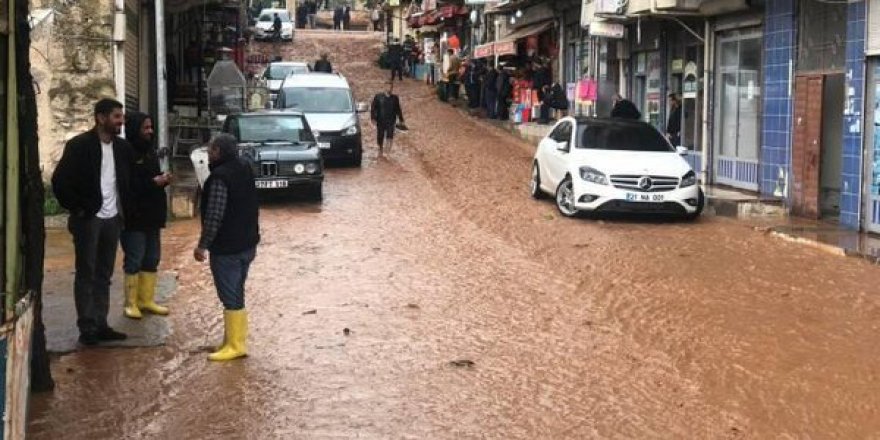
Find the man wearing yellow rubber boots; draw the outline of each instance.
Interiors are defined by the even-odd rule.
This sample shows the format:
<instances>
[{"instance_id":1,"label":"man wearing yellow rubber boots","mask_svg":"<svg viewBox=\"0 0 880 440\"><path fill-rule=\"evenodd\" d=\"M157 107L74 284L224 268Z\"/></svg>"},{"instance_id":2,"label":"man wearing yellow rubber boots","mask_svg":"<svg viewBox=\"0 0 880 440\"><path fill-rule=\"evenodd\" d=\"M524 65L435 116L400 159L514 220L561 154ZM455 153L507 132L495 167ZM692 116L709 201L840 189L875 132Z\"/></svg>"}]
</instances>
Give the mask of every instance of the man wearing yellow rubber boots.
<instances>
[{"instance_id":1,"label":"man wearing yellow rubber boots","mask_svg":"<svg viewBox=\"0 0 880 440\"><path fill-rule=\"evenodd\" d=\"M256 247L260 240L257 196L251 167L239 158L236 139L228 134L220 134L211 141L208 147L210 174L204 185L201 203L202 233L193 257L200 262L206 261L210 251L210 267L219 297L224 307L224 322L225 328L223 344L214 352L209 355L209 361L226 361L246 356L247 318L244 300L244 288L249 268L256 255Z\"/></svg>"},{"instance_id":2,"label":"man wearing yellow rubber boots","mask_svg":"<svg viewBox=\"0 0 880 440\"><path fill-rule=\"evenodd\" d=\"M120 236L120 240L124 254L123 268L125 273L124 288L126 299L124 315L133 319L140 319L143 311L158 315L168 315L168 308L154 302L157 280L157 271L160 259L160 230L165 227L167 212L165 188L171 181L171 174L161 172L157 151L153 143L153 125L151 116L138 112L128 112L126 116L125 128L126 138L133 147L134 161L131 171L131 198L130 205L131 213L125 217L125 227Z\"/></svg>"}]
</instances>

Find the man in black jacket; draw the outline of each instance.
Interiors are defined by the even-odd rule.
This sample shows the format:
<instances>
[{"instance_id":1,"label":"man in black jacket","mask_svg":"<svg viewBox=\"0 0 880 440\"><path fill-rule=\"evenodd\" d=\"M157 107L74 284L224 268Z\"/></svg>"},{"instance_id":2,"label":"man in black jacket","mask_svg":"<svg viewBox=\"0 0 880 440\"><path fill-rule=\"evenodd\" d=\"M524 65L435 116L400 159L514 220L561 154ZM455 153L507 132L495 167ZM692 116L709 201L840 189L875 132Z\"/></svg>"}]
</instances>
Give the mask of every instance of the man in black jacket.
<instances>
[{"instance_id":1,"label":"man in black jacket","mask_svg":"<svg viewBox=\"0 0 880 440\"><path fill-rule=\"evenodd\" d=\"M641 119L641 114L634 103L624 98L619 94L615 94L613 97L613 107L610 116L613 118L621 118L637 120Z\"/></svg>"},{"instance_id":2,"label":"man in black jacket","mask_svg":"<svg viewBox=\"0 0 880 440\"><path fill-rule=\"evenodd\" d=\"M237 140L230 134L220 134L211 141L208 148L210 175L205 183L201 203L202 231L198 245L194 252L194 258L200 262L205 261L210 250L210 267L219 297L224 307L224 342L217 350L209 355L209 361L226 361L246 356L247 314L245 307L244 287L250 266L256 255L256 247L260 240L259 227L259 211L253 173L250 166L238 157Z\"/></svg>"},{"instance_id":3,"label":"man in black jacket","mask_svg":"<svg viewBox=\"0 0 880 440\"><path fill-rule=\"evenodd\" d=\"M323 53L320 58L314 63L313 67L313 71L317 72L321 72L332 73L332 65L329 60L327 53Z\"/></svg>"},{"instance_id":4,"label":"man in black jacket","mask_svg":"<svg viewBox=\"0 0 880 440\"><path fill-rule=\"evenodd\" d=\"M75 274L74 291L80 342L85 345L94 345L101 341L124 340L127 335L115 331L108 326L109 291L123 218L128 214L132 153L130 144L119 136L124 120L122 104L112 99L102 99L94 106L95 128L68 140L52 178L52 188L60 204L69 211L68 229L72 233L75 250Z\"/></svg>"},{"instance_id":5,"label":"man in black jacket","mask_svg":"<svg viewBox=\"0 0 880 440\"><path fill-rule=\"evenodd\" d=\"M127 113L125 126L126 138L133 147L134 161L131 176L131 195L130 212L125 218L125 228L122 232L120 241L123 251L124 288L126 301L124 313L128 318L138 319L142 317L142 310L157 315L168 315L168 308L154 302L157 280L157 271L161 255L160 230L166 226L167 206L165 188L171 181L171 174L161 172L158 154L153 142L153 121L149 115L135 111Z\"/></svg>"},{"instance_id":6,"label":"man in black jacket","mask_svg":"<svg viewBox=\"0 0 880 440\"><path fill-rule=\"evenodd\" d=\"M388 89L384 92L378 94L374 96L371 106L371 120L376 124L377 139L380 155L383 151L383 145L386 137L389 141L389 150L393 144L393 139L396 123L399 118L401 124L404 124L404 119L398 95L393 94L393 80L388 82Z\"/></svg>"}]
</instances>

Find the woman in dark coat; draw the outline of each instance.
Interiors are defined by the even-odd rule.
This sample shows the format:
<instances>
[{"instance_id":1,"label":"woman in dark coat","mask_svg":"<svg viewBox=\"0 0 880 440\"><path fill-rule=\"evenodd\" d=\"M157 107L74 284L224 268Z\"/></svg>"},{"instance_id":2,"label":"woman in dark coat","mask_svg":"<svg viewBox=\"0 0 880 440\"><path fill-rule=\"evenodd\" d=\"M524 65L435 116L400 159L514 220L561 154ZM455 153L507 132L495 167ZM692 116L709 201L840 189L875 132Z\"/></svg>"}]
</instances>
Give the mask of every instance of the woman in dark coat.
<instances>
[{"instance_id":1,"label":"woman in dark coat","mask_svg":"<svg viewBox=\"0 0 880 440\"><path fill-rule=\"evenodd\" d=\"M142 318L142 310L157 315L168 315L168 308L154 303L157 280L157 271L160 259L160 230L166 225L167 205L165 187L171 182L171 174L161 172L157 151L153 143L153 124L151 116L138 112L131 112L126 115L125 129L126 138L133 147L134 163L131 173L131 184L132 196L130 214L125 217L125 226L120 239L124 255L123 269L125 274L124 285L126 304L124 311L125 316L135 319Z\"/></svg>"}]
</instances>

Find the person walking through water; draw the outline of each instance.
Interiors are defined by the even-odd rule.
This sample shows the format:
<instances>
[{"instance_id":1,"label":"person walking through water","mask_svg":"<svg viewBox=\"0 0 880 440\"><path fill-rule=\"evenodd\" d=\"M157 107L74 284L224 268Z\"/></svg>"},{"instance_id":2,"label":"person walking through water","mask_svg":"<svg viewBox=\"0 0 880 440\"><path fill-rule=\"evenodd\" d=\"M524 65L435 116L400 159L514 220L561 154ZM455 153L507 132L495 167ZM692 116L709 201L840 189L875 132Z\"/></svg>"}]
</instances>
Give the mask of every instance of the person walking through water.
<instances>
[{"instance_id":1,"label":"person walking through water","mask_svg":"<svg viewBox=\"0 0 880 440\"><path fill-rule=\"evenodd\" d=\"M132 164L132 147L127 141L119 137L124 119L122 103L111 99L101 99L94 106L95 127L73 138L66 143L60 160L52 176L52 189L59 203L69 212L68 229L72 235L75 251L75 270L74 293L80 344L94 346L102 341L126 340L127 335L114 330L108 325L109 293L123 219L128 215L129 189Z\"/></svg>"},{"instance_id":2,"label":"person walking through water","mask_svg":"<svg viewBox=\"0 0 880 440\"><path fill-rule=\"evenodd\" d=\"M255 260L257 246L260 240L259 225L259 211L253 173L250 167L238 155L236 138L229 134L220 134L213 138L208 147L210 175L205 183L201 201L201 215L202 227L200 239L194 253L195 261L204 262L210 253L210 268L219 298L224 308L224 342L207 359L214 361L225 361L247 356L246 343L248 323L245 305L245 285L251 263Z\"/></svg>"},{"instance_id":3,"label":"person walking through water","mask_svg":"<svg viewBox=\"0 0 880 440\"><path fill-rule=\"evenodd\" d=\"M281 41L282 21L277 11L274 15L272 30L272 36L273 42L277 43Z\"/></svg>"},{"instance_id":4,"label":"person walking through water","mask_svg":"<svg viewBox=\"0 0 880 440\"><path fill-rule=\"evenodd\" d=\"M157 283L157 271L161 256L160 237L160 230L166 226L167 206L165 188L171 183L171 174L161 172L157 151L153 142L153 121L149 115L138 112L131 112L126 115L125 131L127 139L133 148L134 163L131 174L131 192L130 215L125 216L125 228L121 234L120 240L124 254L123 260L125 300L124 315L129 318L140 319L143 311L158 315L165 315L169 313L168 308L154 302Z\"/></svg>"},{"instance_id":5,"label":"person walking through water","mask_svg":"<svg viewBox=\"0 0 880 440\"><path fill-rule=\"evenodd\" d=\"M393 139L398 118L401 125L405 124L399 97L393 93L393 80L390 80L386 91L380 93L375 95L372 101L371 108L371 120L376 124L377 138L377 144L382 155L384 140L387 138L389 142L389 151L393 145Z\"/></svg>"},{"instance_id":6,"label":"person walking through water","mask_svg":"<svg viewBox=\"0 0 880 440\"><path fill-rule=\"evenodd\" d=\"M332 65L328 58L330 56L326 53L322 53L320 58L314 63L313 67L313 71L317 72L321 72L332 73Z\"/></svg>"}]
</instances>

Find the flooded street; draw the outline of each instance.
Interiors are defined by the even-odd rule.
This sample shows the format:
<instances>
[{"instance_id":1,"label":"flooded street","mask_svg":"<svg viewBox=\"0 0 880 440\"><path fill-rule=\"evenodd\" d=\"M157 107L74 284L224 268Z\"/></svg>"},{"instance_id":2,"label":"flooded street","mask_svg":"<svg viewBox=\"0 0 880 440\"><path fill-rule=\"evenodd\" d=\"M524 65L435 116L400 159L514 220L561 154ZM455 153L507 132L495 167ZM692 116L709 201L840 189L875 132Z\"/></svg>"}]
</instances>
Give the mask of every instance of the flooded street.
<instances>
[{"instance_id":1,"label":"flooded street","mask_svg":"<svg viewBox=\"0 0 880 440\"><path fill-rule=\"evenodd\" d=\"M747 223L706 216L696 223L647 221L636 219L572 220L559 217L552 202L531 200L527 188L533 147L434 98L431 87L407 79L397 90L410 131L396 139L392 153L378 159L372 126L364 117L364 167L329 169L322 204L273 198L261 210L262 242L248 282L247 307L250 313L249 357L230 363L208 363L205 352L223 337L222 313L207 266L191 259L198 236L198 220L176 221L164 233L163 268L179 273L178 289L170 304L172 335L165 347L134 349L87 349L54 360L55 392L32 398L28 436L35 439L208 438L286 439L363 438L459 439L712 438L880 438L880 296L880 267L776 239ZM366 38L298 37L292 57L311 59L326 48L335 66L353 83L358 100L369 101L389 72L374 67L379 40ZM47 266L70 264L62 257L52 257Z\"/></svg>"}]
</instances>

